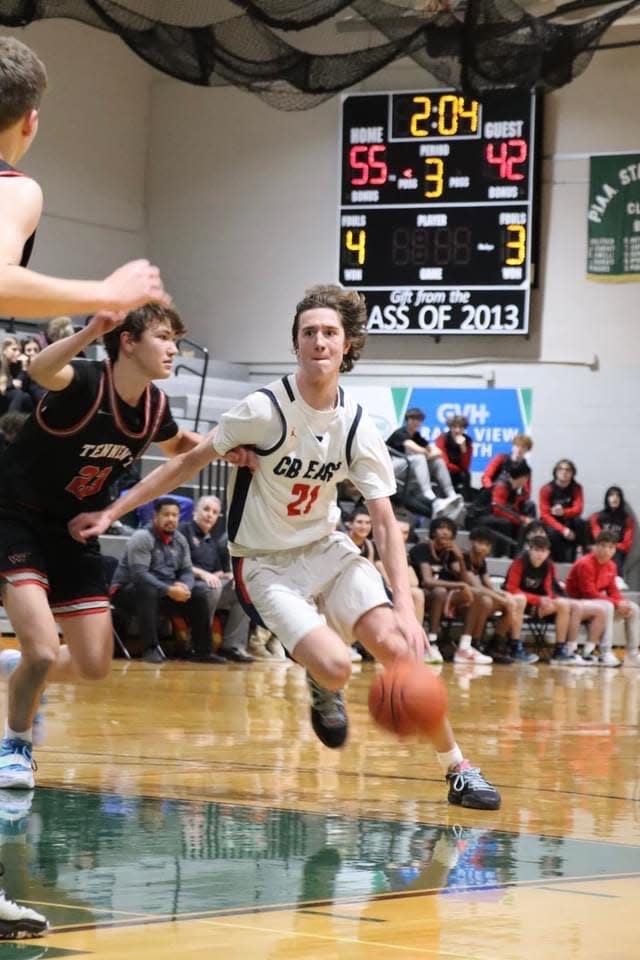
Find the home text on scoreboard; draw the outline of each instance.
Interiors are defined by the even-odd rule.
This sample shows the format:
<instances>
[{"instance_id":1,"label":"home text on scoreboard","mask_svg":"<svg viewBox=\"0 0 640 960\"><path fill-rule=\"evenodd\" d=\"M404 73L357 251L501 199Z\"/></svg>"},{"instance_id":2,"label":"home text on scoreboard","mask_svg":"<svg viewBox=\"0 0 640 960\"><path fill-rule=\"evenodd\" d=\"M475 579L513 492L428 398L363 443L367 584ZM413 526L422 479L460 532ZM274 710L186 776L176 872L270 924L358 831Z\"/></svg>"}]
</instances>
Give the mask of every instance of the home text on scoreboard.
<instances>
[{"instance_id":1,"label":"home text on scoreboard","mask_svg":"<svg viewBox=\"0 0 640 960\"><path fill-rule=\"evenodd\" d=\"M516 94L484 103L449 90L353 95L343 99L340 224L339 229L339 279L343 286L357 288L367 296L370 333L491 334L522 334L528 332L533 240L535 235L537 144L535 95Z\"/></svg>"}]
</instances>

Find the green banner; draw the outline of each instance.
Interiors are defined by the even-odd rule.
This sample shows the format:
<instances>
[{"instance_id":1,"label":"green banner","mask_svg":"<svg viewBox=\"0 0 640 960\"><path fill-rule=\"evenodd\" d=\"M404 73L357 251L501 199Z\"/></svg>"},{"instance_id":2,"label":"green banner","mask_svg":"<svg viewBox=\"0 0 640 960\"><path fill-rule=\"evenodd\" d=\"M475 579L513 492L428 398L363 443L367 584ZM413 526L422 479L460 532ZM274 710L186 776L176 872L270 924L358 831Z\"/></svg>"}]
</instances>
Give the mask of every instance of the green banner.
<instances>
[{"instance_id":1,"label":"green banner","mask_svg":"<svg viewBox=\"0 0 640 960\"><path fill-rule=\"evenodd\" d=\"M640 280L640 154L625 153L615 155L591 156L590 161L590 189L589 194L587 275L590 280L613 282Z\"/></svg>"}]
</instances>

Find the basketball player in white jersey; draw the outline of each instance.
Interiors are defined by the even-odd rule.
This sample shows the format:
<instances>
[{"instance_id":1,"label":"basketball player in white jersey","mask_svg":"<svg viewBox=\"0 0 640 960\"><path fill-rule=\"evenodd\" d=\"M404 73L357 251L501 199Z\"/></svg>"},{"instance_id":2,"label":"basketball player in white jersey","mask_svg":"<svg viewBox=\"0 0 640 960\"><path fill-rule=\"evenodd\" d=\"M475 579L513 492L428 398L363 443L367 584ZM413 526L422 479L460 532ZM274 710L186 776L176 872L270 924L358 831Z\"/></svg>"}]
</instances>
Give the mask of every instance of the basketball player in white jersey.
<instances>
[{"instance_id":1,"label":"basketball player in white jersey","mask_svg":"<svg viewBox=\"0 0 640 960\"><path fill-rule=\"evenodd\" d=\"M191 451L160 467L101 513L79 515L69 526L78 540L97 535L132 508L174 488L235 446L253 447L257 456L256 469L235 469L230 488L228 532L238 594L248 613L277 636L294 660L305 667L312 700L311 719L318 738L328 747L341 747L347 738L348 723L342 693L352 671L349 644L356 640L384 665L407 654L422 661L426 642L425 633L415 617L403 540L388 497L396 491L393 469L383 441L369 417L339 386L339 372L351 370L365 342L366 311L363 297L335 286L317 286L308 291L297 307L292 330L293 344L299 362L297 372L253 393L226 413L210 436ZM431 738L449 785L449 802L479 809L496 809L501 805L498 791L464 758L446 718ZM363 558L347 536L337 531L336 486L348 477L366 499L376 543L393 592L392 608L377 569Z\"/></svg>"}]
</instances>

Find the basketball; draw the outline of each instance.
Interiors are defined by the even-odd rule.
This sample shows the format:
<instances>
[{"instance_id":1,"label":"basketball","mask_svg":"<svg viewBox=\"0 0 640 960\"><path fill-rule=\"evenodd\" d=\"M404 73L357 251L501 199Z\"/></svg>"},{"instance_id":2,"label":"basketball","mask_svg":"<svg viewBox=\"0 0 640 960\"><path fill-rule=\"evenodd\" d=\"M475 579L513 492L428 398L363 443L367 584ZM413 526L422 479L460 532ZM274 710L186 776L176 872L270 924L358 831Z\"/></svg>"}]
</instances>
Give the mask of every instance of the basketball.
<instances>
[{"instance_id":1,"label":"basketball","mask_svg":"<svg viewBox=\"0 0 640 960\"><path fill-rule=\"evenodd\" d=\"M376 724L398 736L407 736L413 734L431 734L444 717L447 710L447 691L445 685L436 674L423 664L408 660L399 660L387 667L375 678L370 687L368 701L369 711Z\"/></svg>"}]
</instances>

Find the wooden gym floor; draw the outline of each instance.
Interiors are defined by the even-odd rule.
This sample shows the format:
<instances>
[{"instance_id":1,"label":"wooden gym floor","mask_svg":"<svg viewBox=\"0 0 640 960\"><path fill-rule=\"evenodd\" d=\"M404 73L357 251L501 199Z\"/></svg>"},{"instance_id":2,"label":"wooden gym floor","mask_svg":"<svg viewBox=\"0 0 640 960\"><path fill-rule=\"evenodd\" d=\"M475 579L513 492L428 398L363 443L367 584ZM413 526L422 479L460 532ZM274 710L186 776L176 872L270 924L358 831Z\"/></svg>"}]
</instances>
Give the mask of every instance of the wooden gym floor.
<instances>
[{"instance_id":1,"label":"wooden gym floor","mask_svg":"<svg viewBox=\"0 0 640 960\"><path fill-rule=\"evenodd\" d=\"M391 957L457 960L635 960L639 956L637 896L640 866L638 706L640 697L640 670L536 667L444 668L456 734L465 751L502 790L503 809L489 814L448 806L446 788L430 748L414 741L398 742L376 730L368 718L365 700L374 669L358 665L348 695L352 734L345 750L330 753L311 734L303 673L295 664L275 662L215 667L170 663L161 666L115 661L112 677L101 685L52 686L39 729L37 788L32 795L0 790L0 834L7 892L46 913L53 927L42 940L0 944L0 960L93 956L96 960L200 958L292 960L387 960Z\"/></svg>"}]
</instances>

